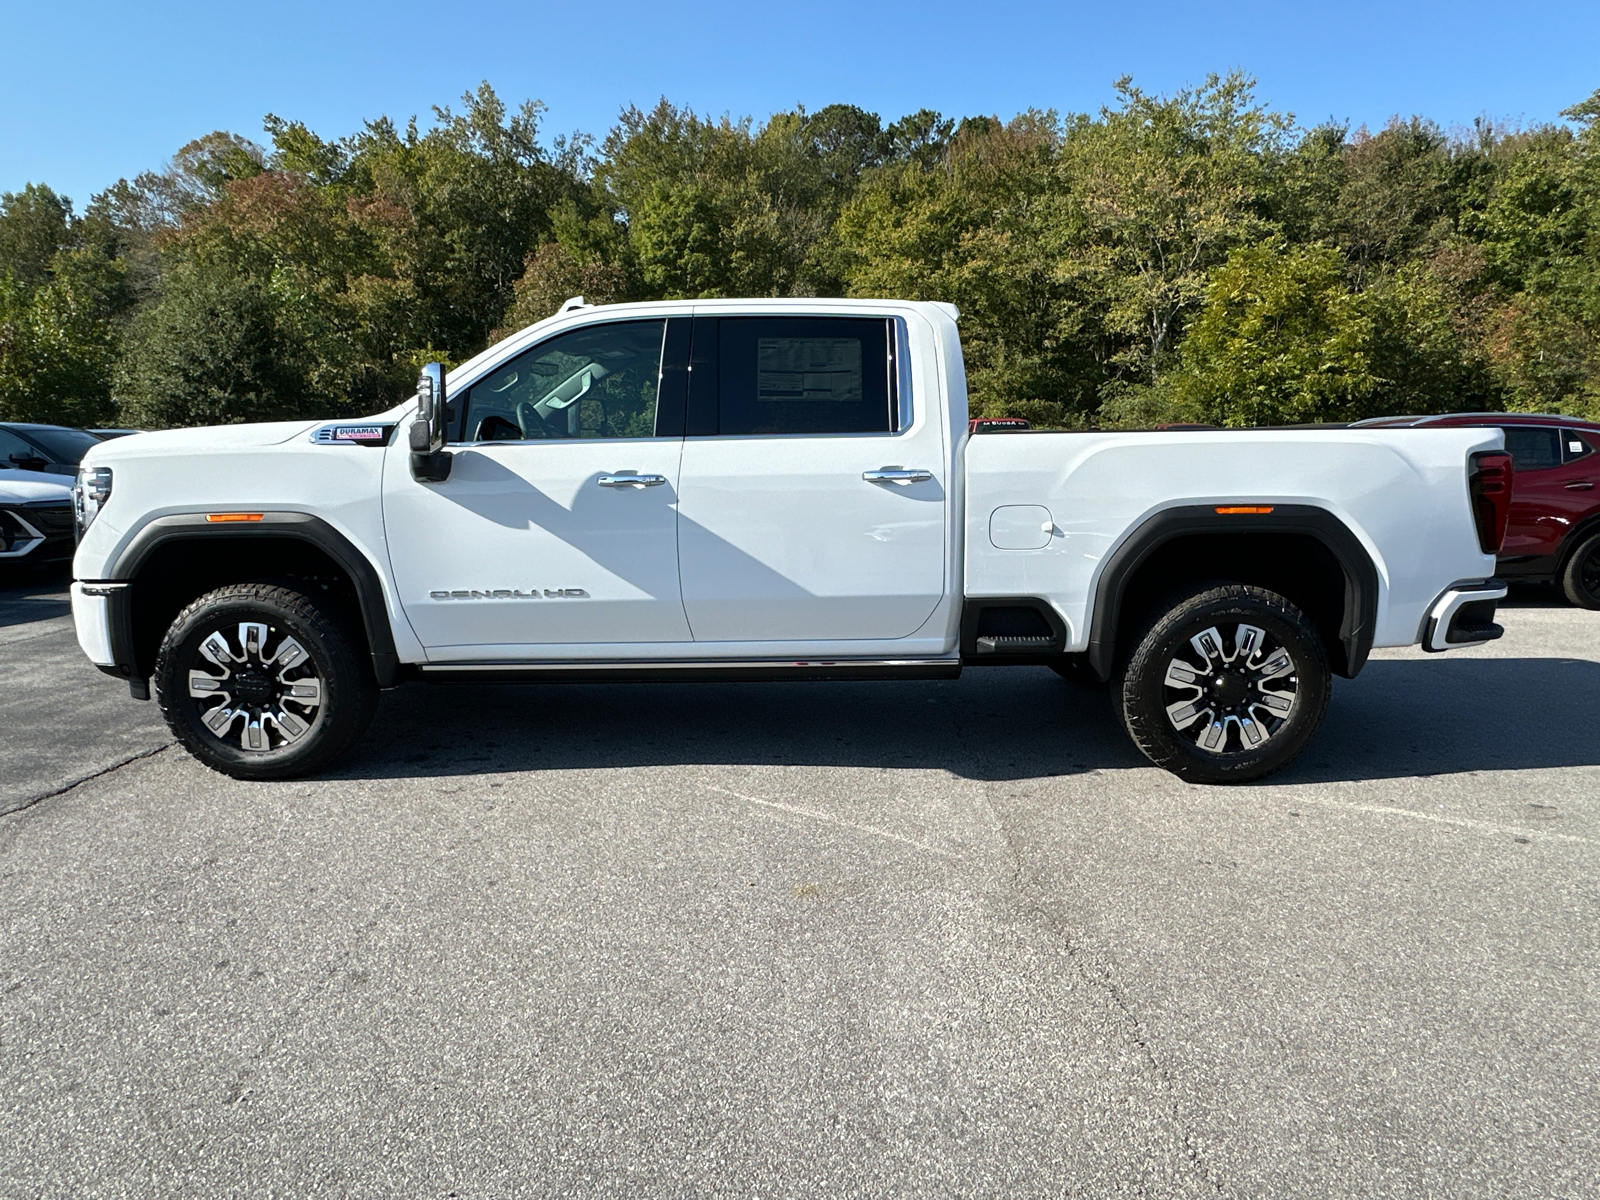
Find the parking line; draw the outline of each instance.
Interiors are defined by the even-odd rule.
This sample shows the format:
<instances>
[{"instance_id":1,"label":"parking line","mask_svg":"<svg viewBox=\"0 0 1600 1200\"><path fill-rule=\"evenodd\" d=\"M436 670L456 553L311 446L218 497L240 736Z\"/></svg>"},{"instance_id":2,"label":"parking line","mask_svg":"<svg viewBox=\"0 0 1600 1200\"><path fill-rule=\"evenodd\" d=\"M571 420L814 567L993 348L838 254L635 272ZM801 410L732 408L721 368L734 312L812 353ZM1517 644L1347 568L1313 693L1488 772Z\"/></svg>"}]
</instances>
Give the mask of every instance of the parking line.
<instances>
[{"instance_id":1,"label":"parking line","mask_svg":"<svg viewBox=\"0 0 1600 1200\"><path fill-rule=\"evenodd\" d=\"M953 853L889 831L839 818L827 813L800 807L773 800L751 796L713 785L702 784L705 789L755 804L810 818L820 822L839 826L907 845L929 853L948 858L957 857Z\"/></svg>"},{"instance_id":2,"label":"parking line","mask_svg":"<svg viewBox=\"0 0 1600 1200\"><path fill-rule=\"evenodd\" d=\"M1593 838L1542 830L1529 829L1468 818L1442 816L1393 806L1353 803L1323 797L1303 796L1295 798L1295 803L1305 801L1330 807L1386 815L1393 815L1412 819L1462 827L1493 834L1506 834L1530 839L1539 838L1591 845Z\"/></svg>"}]
</instances>

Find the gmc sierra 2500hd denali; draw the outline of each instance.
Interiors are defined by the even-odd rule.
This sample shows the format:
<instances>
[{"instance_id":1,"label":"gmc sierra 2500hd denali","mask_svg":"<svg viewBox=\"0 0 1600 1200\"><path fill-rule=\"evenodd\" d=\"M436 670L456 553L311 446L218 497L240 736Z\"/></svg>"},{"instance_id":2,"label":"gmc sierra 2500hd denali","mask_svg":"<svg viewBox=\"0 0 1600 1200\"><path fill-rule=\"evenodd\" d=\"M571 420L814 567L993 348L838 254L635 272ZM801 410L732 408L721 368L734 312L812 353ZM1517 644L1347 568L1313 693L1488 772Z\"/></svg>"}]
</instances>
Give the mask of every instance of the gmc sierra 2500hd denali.
<instances>
[{"instance_id":1,"label":"gmc sierra 2500hd denali","mask_svg":"<svg viewBox=\"0 0 1600 1200\"><path fill-rule=\"evenodd\" d=\"M420 680L952 678L970 664L1033 664L1104 682L1132 739L1151 760L1192 781L1252 781L1289 762L1322 720L1333 675L1355 676L1375 645L1450 649L1499 636L1493 613L1505 587L1491 577L1509 503L1511 468L1499 430L1366 428L970 433L955 309L934 303L846 300L751 300L588 306L580 300L454 369L425 368L416 400L366 420L274 423L149 433L96 445L84 459L75 495L80 533L72 592L78 639L92 661L158 702L177 737L202 762L239 778L282 778L319 770L352 745L373 718L379 689Z\"/></svg>"}]
</instances>

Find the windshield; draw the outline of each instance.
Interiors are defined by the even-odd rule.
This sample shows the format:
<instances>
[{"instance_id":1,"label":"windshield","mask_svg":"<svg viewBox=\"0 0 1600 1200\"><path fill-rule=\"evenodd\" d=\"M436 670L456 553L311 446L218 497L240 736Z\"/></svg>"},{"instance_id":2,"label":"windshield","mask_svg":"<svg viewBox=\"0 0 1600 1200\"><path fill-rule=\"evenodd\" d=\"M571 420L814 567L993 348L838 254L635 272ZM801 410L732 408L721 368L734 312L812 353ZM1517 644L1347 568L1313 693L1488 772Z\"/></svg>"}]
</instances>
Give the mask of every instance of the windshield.
<instances>
[{"instance_id":1,"label":"windshield","mask_svg":"<svg viewBox=\"0 0 1600 1200\"><path fill-rule=\"evenodd\" d=\"M47 428L43 429L26 429L25 437L40 446L52 461L77 465L88 450L99 443L101 439L86 431L66 428Z\"/></svg>"}]
</instances>

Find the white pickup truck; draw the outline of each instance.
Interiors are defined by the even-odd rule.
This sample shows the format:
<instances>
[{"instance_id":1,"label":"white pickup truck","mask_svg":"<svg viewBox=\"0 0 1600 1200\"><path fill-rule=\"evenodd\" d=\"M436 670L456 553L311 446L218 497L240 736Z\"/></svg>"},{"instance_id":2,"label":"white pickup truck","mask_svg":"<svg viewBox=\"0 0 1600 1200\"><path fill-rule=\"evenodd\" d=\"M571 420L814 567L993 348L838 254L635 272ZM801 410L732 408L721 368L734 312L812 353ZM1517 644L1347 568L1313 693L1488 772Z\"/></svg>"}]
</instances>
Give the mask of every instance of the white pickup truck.
<instances>
[{"instance_id":1,"label":"white pickup truck","mask_svg":"<svg viewBox=\"0 0 1600 1200\"><path fill-rule=\"evenodd\" d=\"M1320 724L1334 675L1354 677L1375 645L1443 649L1490 640L1503 584L1491 577L1510 495L1510 461L1494 428L1309 428L971 434L955 309L935 303L847 300L734 300L591 306L578 301L448 373L430 363L411 402L366 420L253 424L144 434L104 443L85 456L75 494L80 537L71 596L79 641L90 659L146 699L153 691L175 735L201 761L231 775L265 780L318 771L353 744L374 717L378 691L411 680L952 679L967 665L1046 665L1065 676L1104 682L1134 742L1153 761L1192 781L1252 781L1288 763Z\"/></svg>"}]
</instances>

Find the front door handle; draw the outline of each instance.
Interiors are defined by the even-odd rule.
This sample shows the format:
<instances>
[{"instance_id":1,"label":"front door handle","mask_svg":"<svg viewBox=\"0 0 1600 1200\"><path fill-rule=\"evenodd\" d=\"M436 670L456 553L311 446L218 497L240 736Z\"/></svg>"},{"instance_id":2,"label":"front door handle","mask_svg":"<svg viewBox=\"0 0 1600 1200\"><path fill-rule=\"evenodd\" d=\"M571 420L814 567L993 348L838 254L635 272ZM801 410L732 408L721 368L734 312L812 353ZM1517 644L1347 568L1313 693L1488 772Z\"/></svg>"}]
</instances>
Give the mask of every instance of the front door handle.
<instances>
[{"instance_id":1,"label":"front door handle","mask_svg":"<svg viewBox=\"0 0 1600 1200\"><path fill-rule=\"evenodd\" d=\"M667 483L666 476L655 474L623 474L619 475L601 474L597 481L599 486L613 488L632 487L636 488L660 486Z\"/></svg>"},{"instance_id":2,"label":"front door handle","mask_svg":"<svg viewBox=\"0 0 1600 1200\"><path fill-rule=\"evenodd\" d=\"M876 483L891 483L902 486L931 480L933 476L931 471L924 469L884 469L864 471L862 476L863 480Z\"/></svg>"},{"instance_id":3,"label":"front door handle","mask_svg":"<svg viewBox=\"0 0 1600 1200\"><path fill-rule=\"evenodd\" d=\"M1564 485L1566 490L1592 490L1594 487L1594 483L1587 481L1573 481Z\"/></svg>"}]
</instances>

